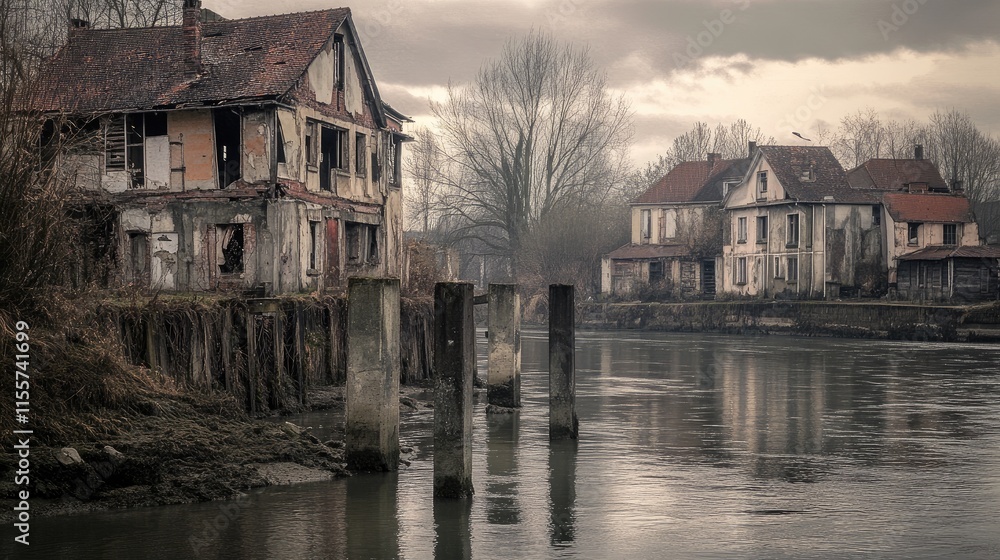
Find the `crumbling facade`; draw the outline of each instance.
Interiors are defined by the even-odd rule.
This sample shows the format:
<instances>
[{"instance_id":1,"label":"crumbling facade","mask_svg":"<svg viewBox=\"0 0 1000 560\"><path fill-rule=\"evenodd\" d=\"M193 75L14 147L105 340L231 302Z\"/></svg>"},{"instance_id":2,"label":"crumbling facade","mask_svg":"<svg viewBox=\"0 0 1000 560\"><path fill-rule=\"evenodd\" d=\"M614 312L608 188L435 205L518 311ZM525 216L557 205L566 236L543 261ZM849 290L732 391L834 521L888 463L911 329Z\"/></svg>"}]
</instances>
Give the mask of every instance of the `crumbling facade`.
<instances>
[{"instance_id":1,"label":"crumbling facade","mask_svg":"<svg viewBox=\"0 0 1000 560\"><path fill-rule=\"evenodd\" d=\"M116 238L114 257L118 281L166 291L247 290L276 294L344 287L350 276L399 276L402 258L402 203L400 163L405 117L382 102L347 8L235 20L204 16L199 0L186 0L182 26L136 29L96 30L77 20L67 43L45 66L38 110L66 115L85 133L63 162L86 199L113 209Z\"/></svg>"}]
</instances>

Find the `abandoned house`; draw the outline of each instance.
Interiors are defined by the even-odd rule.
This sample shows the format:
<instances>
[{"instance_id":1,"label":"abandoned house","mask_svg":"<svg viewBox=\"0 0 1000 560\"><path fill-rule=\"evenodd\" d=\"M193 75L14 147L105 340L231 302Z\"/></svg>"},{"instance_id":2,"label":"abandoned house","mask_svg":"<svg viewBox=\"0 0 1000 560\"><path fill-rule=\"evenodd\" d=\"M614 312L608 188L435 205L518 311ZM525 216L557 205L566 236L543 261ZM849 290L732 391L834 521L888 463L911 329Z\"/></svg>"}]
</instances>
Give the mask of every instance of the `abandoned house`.
<instances>
[{"instance_id":1,"label":"abandoned house","mask_svg":"<svg viewBox=\"0 0 1000 560\"><path fill-rule=\"evenodd\" d=\"M723 203L727 219L723 232L724 274L720 275L720 291L747 296L814 298L838 297L844 292L852 295L877 293L884 279L880 200L877 195L850 187L846 173L829 148L806 146L761 146L740 184L729 191Z\"/></svg>"},{"instance_id":2,"label":"abandoned house","mask_svg":"<svg viewBox=\"0 0 1000 560\"><path fill-rule=\"evenodd\" d=\"M728 160L713 152L705 161L692 161L679 163L631 204L631 242L605 256L602 261L602 292L607 294L626 295L644 286L682 297L714 296L716 289L716 271L721 269L721 215L719 205L726 193L741 181L750 162L749 158ZM750 153L756 149L751 142Z\"/></svg>"},{"instance_id":3,"label":"abandoned house","mask_svg":"<svg viewBox=\"0 0 1000 560\"><path fill-rule=\"evenodd\" d=\"M884 218L884 257L887 264L889 285L902 299L974 301L997 298L997 273L1000 248L981 245L979 229L961 185L958 181L946 182L934 164L923 157L923 148L917 145L913 159L872 159L848 173L852 187L879 195L882 202Z\"/></svg>"},{"instance_id":4,"label":"abandoned house","mask_svg":"<svg viewBox=\"0 0 1000 560\"><path fill-rule=\"evenodd\" d=\"M248 290L277 294L337 288L354 275L399 276L402 257L400 157L405 117L382 102L348 8L233 20L225 20L202 8L199 0L185 0L182 26L104 30L93 29L85 22L74 19L67 43L45 64L38 110L69 117L85 134L63 155L63 164L91 204L110 209L116 282L169 291Z\"/></svg>"}]
</instances>

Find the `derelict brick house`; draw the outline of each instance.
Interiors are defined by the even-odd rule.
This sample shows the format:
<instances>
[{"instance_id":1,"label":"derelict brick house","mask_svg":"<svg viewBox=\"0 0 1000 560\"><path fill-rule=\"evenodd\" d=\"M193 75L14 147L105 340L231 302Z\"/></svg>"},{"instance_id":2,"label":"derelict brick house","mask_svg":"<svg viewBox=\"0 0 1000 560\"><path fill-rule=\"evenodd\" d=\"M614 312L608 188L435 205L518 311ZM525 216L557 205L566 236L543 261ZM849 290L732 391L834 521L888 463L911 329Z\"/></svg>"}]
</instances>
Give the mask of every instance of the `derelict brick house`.
<instances>
[{"instance_id":1,"label":"derelict brick house","mask_svg":"<svg viewBox=\"0 0 1000 560\"><path fill-rule=\"evenodd\" d=\"M872 159L848 173L853 188L871 192L881 197L884 213L885 258L888 265L888 281L902 299L979 301L998 298L998 269L1000 265L1000 247L983 246L970 204L959 183L947 184L933 163L923 158L923 148L917 145L913 159Z\"/></svg>"},{"instance_id":2,"label":"derelict brick house","mask_svg":"<svg viewBox=\"0 0 1000 560\"><path fill-rule=\"evenodd\" d=\"M723 249L724 273L720 275L720 291L743 296L786 296L804 298L839 297L843 291L854 294L877 292L884 279L880 202L877 195L851 188L846 173L828 148L807 146L761 146L741 183L730 191L723 202L728 220L724 233Z\"/></svg>"},{"instance_id":3,"label":"derelict brick house","mask_svg":"<svg viewBox=\"0 0 1000 560\"><path fill-rule=\"evenodd\" d=\"M723 159L717 154L709 154L706 161L692 161L679 163L631 204L631 242L602 258L602 293L625 295L643 286L669 288L679 297L714 296L716 289L716 271L721 268L719 260L722 250L718 233L718 206L728 190L740 182L750 162L749 158L730 160ZM750 151L755 149L751 142Z\"/></svg>"},{"instance_id":4,"label":"derelict brick house","mask_svg":"<svg viewBox=\"0 0 1000 560\"><path fill-rule=\"evenodd\" d=\"M66 45L46 63L38 109L67 116L90 135L62 160L90 201L111 208L117 240L115 256L120 282L145 284L154 289L188 291L227 289L288 293L343 286L347 277L358 275L399 276L402 246L400 156L405 117L382 102L348 8L234 20L203 16L199 0L185 0L183 26L106 30L92 29L77 20Z\"/></svg>"}]
</instances>

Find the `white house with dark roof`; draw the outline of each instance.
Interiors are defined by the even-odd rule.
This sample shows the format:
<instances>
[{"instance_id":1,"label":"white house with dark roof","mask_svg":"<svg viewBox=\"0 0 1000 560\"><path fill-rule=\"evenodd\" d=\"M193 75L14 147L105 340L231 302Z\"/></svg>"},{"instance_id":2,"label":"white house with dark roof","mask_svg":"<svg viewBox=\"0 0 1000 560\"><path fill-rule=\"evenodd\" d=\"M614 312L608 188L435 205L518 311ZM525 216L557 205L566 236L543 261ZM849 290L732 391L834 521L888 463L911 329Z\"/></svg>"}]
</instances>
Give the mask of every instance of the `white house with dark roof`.
<instances>
[{"instance_id":1,"label":"white house with dark roof","mask_svg":"<svg viewBox=\"0 0 1000 560\"><path fill-rule=\"evenodd\" d=\"M67 43L44 65L35 109L56 119L65 118L85 136L63 160L91 208L101 208L115 237L114 250L100 257L113 260L119 281L167 291L241 290L287 293L338 287L353 275L399 276L402 244L400 155L405 117L382 102L348 8L232 20L203 16L199 0L184 0L183 25L137 29L92 29L76 19Z\"/></svg>"},{"instance_id":2,"label":"white house with dark roof","mask_svg":"<svg viewBox=\"0 0 1000 560\"><path fill-rule=\"evenodd\" d=\"M807 146L762 146L758 150L740 184L729 192L722 203L727 219L723 243L724 273L719 276L720 292L744 296L817 298L838 297L843 293L875 293L885 282L885 269L882 254L881 211L877 195L850 188L846 173L828 148Z\"/></svg>"}]
</instances>

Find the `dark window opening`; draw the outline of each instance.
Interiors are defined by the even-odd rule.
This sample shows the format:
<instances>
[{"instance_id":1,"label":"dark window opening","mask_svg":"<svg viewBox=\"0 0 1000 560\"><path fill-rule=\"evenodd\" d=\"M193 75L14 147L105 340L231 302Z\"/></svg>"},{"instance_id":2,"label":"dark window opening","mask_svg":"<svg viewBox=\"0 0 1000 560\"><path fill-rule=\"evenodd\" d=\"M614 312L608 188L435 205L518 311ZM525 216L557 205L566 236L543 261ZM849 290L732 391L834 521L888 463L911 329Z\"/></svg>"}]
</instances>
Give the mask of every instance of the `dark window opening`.
<instances>
[{"instance_id":1,"label":"dark window opening","mask_svg":"<svg viewBox=\"0 0 1000 560\"><path fill-rule=\"evenodd\" d=\"M140 232L131 232L128 234L129 242L129 266L127 271L128 277L128 282L136 284L145 284L146 278L148 278L148 270L149 262L148 253L149 243L147 234Z\"/></svg>"},{"instance_id":2,"label":"dark window opening","mask_svg":"<svg viewBox=\"0 0 1000 560\"><path fill-rule=\"evenodd\" d=\"M399 166L399 143L395 138L391 138L388 144L388 152L386 158L386 169L389 185L397 185L399 182L399 176L397 173Z\"/></svg>"},{"instance_id":3,"label":"dark window opening","mask_svg":"<svg viewBox=\"0 0 1000 560\"><path fill-rule=\"evenodd\" d=\"M786 247L797 247L799 243L799 214L789 214L787 218Z\"/></svg>"},{"instance_id":4,"label":"dark window opening","mask_svg":"<svg viewBox=\"0 0 1000 560\"><path fill-rule=\"evenodd\" d=\"M649 284L657 284L663 281L664 277L664 267L662 261L651 261L649 264Z\"/></svg>"},{"instance_id":5,"label":"dark window opening","mask_svg":"<svg viewBox=\"0 0 1000 560\"><path fill-rule=\"evenodd\" d=\"M335 170L346 172L349 168L349 142L346 130L323 126L321 130L320 147L320 160L321 190L332 191L332 183L331 172Z\"/></svg>"},{"instance_id":6,"label":"dark window opening","mask_svg":"<svg viewBox=\"0 0 1000 560\"><path fill-rule=\"evenodd\" d=\"M766 171L760 171L757 176L758 198L762 198L767 193L768 189L768 179Z\"/></svg>"},{"instance_id":7,"label":"dark window opening","mask_svg":"<svg viewBox=\"0 0 1000 560\"><path fill-rule=\"evenodd\" d=\"M144 120L142 114L131 114L126 116L125 122L126 144L126 164L130 179L130 188L141 188L144 184Z\"/></svg>"},{"instance_id":8,"label":"dark window opening","mask_svg":"<svg viewBox=\"0 0 1000 560\"><path fill-rule=\"evenodd\" d=\"M796 282L798 279L798 258L794 258L790 257L787 264L787 282Z\"/></svg>"},{"instance_id":9,"label":"dark window opening","mask_svg":"<svg viewBox=\"0 0 1000 560\"><path fill-rule=\"evenodd\" d=\"M913 245L917 245L919 242L919 223L909 223L908 226L908 244Z\"/></svg>"},{"instance_id":10,"label":"dark window opening","mask_svg":"<svg viewBox=\"0 0 1000 560\"><path fill-rule=\"evenodd\" d=\"M243 224L232 224L219 227L219 244L221 248L222 257L222 261L219 265L221 274L238 274L244 272L244 229Z\"/></svg>"},{"instance_id":11,"label":"dark window opening","mask_svg":"<svg viewBox=\"0 0 1000 560\"><path fill-rule=\"evenodd\" d=\"M309 165L316 165L317 155L315 148L316 144L314 137L315 137L316 123L312 121L308 121L306 126L305 143L306 163Z\"/></svg>"},{"instance_id":12,"label":"dark window opening","mask_svg":"<svg viewBox=\"0 0 1000 560\"><path fill-rule=\"evenodd\" d=\"M334 39L335 74L335 86L338 90L344 88L345 60L345 54L344 37L341 35L336 35Z\"/></svg>"},{"instance_id":13,"label":"dark window opening","mask_svg":"<svg viewBox=\"0 0 1000 560\"><path fill-rule=\"evenodd\" d=\"M367 164L367 136L362 133L355 133L355 173L360 176L365 176L367 173L366 162Z\"/></svg>"},{"instance_id":14,"label":"dark window opening","mask_svg":"<svg viewBox=\"0 0 1000 560\"><path fill-rule=\"evenodd\" d=\"M309 264L308 268L315 270L319 268L319 258L318 254L320 222L310 221L309 223L310 243L309 260Z\"/></svg>"},{"instance_id":15,"label":"dark window opening","mask_svg":"<svg viewBox=\"0 0 1000 560\"><path fill-rule=\"evenodd\" d=\"M768 218L765 216L758 216L757 219L757 230L756 234L758 243L765 243L768 238Z\"/></svg>"},{"instance_id":16,"label":"dark window opening","mask_svg":"<svg viewBox=\"0 0 1000 560\"><path fill-rule=\"evenodd\" d=\"M147 113L144 120L146 137L157 136L167 136L167 114L164 112L158 112L156 113Z\"/></svg>"},{"instance_id":17,"label":"dark window opening","mask_svg":"<svg viewBox=\"0 0 1000 560\"><path fill-rule=\"evenodd\" d=\"M240 151L241 131L241 116L229 108L217 109L213 112L215 129L216 151L218 168L219 188L225 188L241 177L241 155Z\"/></svg>"},{"instance_id":18,"label":"dark window opening","mask_svg":"<svg viewBox=\"0 0 1000 560\"><path fill-rule=\"evenodd\" d=\"M284 144L285 144L284 136L280 122L276 120L276 159L277 163L286 163L286 157Z\"/></svg>"},{"instance_id":19,"label":"dark window opening","mask_svg":"<svg viewBox=\"0 0 1000 560\"><path fill-rule=\"evenodd\" d=\"M345 235L347 259L349 264L360 264L373 265L379 263L378 226L367 224L347 222L345 226Z\"/></svg>"}]
</instances>

